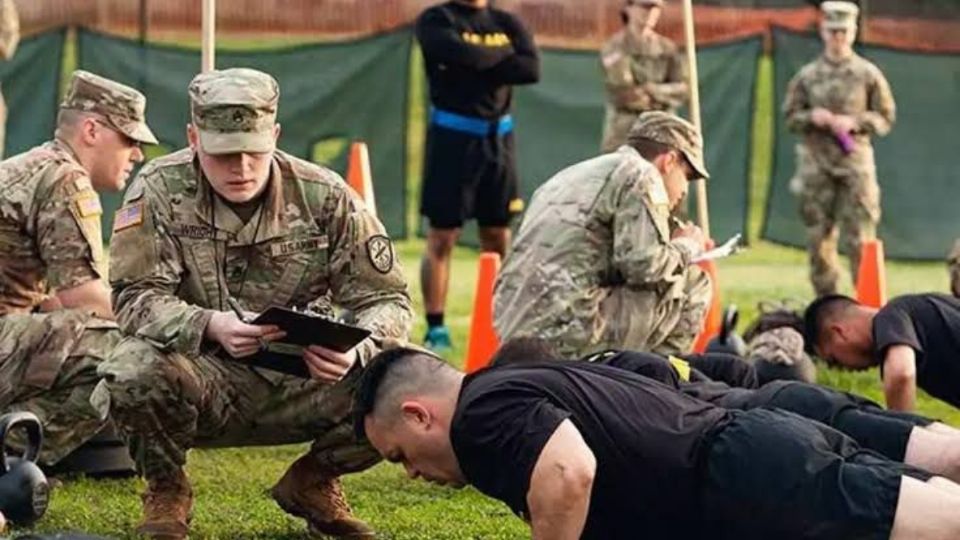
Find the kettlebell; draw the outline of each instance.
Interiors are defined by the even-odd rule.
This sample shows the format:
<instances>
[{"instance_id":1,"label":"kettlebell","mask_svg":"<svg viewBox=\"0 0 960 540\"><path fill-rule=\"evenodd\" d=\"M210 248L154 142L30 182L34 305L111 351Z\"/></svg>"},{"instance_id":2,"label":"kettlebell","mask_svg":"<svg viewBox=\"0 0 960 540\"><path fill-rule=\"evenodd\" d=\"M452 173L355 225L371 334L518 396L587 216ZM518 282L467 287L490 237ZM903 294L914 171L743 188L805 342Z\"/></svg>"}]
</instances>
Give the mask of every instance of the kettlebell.
<instances>
[{"instance_id":1,"label":"kettlebell","mask_svg":"<svg viewBox=\"0 0 960 540\"><path fill-rule=\"evenodd\" d=\"M721 327L719 335L711 339L708 343L706 348L706 352L713 353L721 353L732 354L741 357L746 355L747 347L742 337L737 334L735 330L738 323L739 314L736 305L730 305L724 311Z\"/></svg>"},{"instance_id":2,"label":"kettlebell","mask_svg":"<svg viewBox=\"0 0 960 540\"><path fill-rule=\"evenodd\" d=\"M42 443L42 428L39 420L33 413L21 411L3 415L0 419L0 447L3 451L3 457L0 468L0 511L9 521L18 526L29 525L41 518L47 510L50 491L48 481L36 462ZM13 428L22 427L27 434L27 445L23 457L7 456L6 436Z\"/></svg>"}]
</instances>

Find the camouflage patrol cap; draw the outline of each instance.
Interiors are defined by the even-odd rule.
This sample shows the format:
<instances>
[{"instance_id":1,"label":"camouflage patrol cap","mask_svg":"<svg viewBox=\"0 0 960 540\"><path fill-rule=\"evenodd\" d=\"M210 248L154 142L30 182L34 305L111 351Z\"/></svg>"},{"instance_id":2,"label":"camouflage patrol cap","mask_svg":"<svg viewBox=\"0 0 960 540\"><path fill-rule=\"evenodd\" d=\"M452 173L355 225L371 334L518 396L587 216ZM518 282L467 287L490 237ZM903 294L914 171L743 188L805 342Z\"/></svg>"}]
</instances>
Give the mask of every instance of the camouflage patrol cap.
<instances>
[{"instance_id":1,"label":"camouflage patrol cap","mask_svg":"<svg viewBox=\"0 0 960 540\"><path fill-rule=\"evenodd\" d=\"M848 29L856 27L859 13L859 9L857 5L851 2L835 0L829 0L823 2L820 7L823 14L823 27L827 29Z\"/></svg>"},{"instance_id":2,"label":"camouflage patrol cap","mask_svg":"<svg viewBox=\"0 0 960 540\"><path fill-rule=\"evenodd\" d=\"M189 87L192 121L198 130L201 148L208 154L224 154L242 152L260 153L273 151L275 147L274 129L279 97L279 85L273 77L263 72L247 68L235 68L201 73L195 77Z\"/></svg>"},{"instance_id":3,"label":"camouflage patrol cap","mask_svg":"<svg viewBox=\"0 0 960 540\"><path fill-rule=\"evenodd\" d=\"M703 155L703 140L697 129L689 122L675 115L660 111L652 111L641 114L631 127L628 137L628 141L638 139L647 139L667 146L681 152L694 170L694 178L709 179L709 174L704 164Z\"/></svg>"},{"instance_id":4,"label":"camouflage patrol cap","mask_svg":"<svg viewBox=\"0 0 960 540\"><path fill-rule=\"evenodd\" d=\"M95 113L104 117L113 128L136 141L149 144L157 144L157 139L147 125L145 119L146 98L142 93L130 87L83 70L75 70L72 75L66 95L60 106L60 110L74 110Z\"/></svg>"},{"instance_id":5,"label":"camouflage patrol cap","mask_svg":"<svg viewBox=\"0 0 960 540\"><path fill-rule=\"evenodd\" d=\"M799 332L792 328L786 327L780 327L757 335L748 345L747 357L752 360L762 359L775 364L791 366L800 364L808 360L804 347L804 338Z\"/></svg>"}]
</instances>

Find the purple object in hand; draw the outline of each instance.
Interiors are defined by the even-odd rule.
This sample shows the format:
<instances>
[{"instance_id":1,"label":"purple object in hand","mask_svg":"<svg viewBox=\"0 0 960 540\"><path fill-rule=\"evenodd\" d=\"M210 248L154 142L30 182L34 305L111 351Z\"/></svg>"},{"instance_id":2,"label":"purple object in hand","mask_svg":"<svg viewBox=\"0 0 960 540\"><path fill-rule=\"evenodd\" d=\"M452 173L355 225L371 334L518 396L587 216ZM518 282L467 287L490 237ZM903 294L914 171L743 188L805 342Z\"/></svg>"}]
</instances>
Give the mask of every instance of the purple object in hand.
<instances>
[{"instance_id":1,"label":"purple object in hand","mask_svg":"<svg viewBox=\"0 0 960 540\"><path fill-rule=\"evenodd\" d=\"M852 153L854 149L854 140L852 136L848 133L835 133L835 139L838 144L844 153L844 154L848 155Z\"/></svg>"}]
</instances>

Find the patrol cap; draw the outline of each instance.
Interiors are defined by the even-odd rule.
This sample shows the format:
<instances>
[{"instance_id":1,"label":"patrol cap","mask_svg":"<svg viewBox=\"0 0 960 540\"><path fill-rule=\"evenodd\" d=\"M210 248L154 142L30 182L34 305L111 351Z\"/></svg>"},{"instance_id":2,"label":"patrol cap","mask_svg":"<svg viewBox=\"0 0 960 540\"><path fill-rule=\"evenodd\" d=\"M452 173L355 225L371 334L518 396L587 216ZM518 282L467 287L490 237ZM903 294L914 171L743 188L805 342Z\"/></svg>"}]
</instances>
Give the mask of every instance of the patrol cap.
<instances>
[{"instance_id":1,"label":"patrol cap","mask_svg":"<svg viewBox=\"0 0 960 540\"><path fill-rule=\"evenodd\" d=\"M829 0L823 2L820 7L823 14L823 27L826 29L848 29L856 27L859 13L859 9L857 5L851 2L836 0Z\"/></svg>"},{"instance_id":2,"label":"patrol cap","mask_svg":"<svg viewBox=\"0 0 960 540\"><path fill-rule=\"evenodd\" d=\"M111 126L133 140L148 144L157 144L157 139L147 125L145 119L146 98L142 93L128 86L83 70L76 70L72 74L64 100L60 105L60 110L72 110L95 113L104 117Z\"/></svg>"},{"instance_id":3,"label":"patrol cap","mask_svg":"<svg viewBox=\"0 0 960 540\"><path fill-rule=\"evenodd\" d=\"M247 68L233 68L224 70L214 70L197 75L189 85L192 121L199 133L200 147L208 154L224 154L242 152L260 153L273 151L275 147L274 129L279 97L279 85L273 77L263 72Z\"/></svg>"},{"instance_id":4,"label":"patrol cap","mask_svg":"<svg viewBox=\"0 0 960 540\"><path fill-rule=\"evenodd\" d=\"M709 174L704 164L703 155L703 140L697 129L689 122L675 115L661 111L651 111L641 114L631 127L628 137L628 141L639 139L647 139L667 146L681 152L694 170L695 178L709 179Z\"/></svg>"}]
</instances>

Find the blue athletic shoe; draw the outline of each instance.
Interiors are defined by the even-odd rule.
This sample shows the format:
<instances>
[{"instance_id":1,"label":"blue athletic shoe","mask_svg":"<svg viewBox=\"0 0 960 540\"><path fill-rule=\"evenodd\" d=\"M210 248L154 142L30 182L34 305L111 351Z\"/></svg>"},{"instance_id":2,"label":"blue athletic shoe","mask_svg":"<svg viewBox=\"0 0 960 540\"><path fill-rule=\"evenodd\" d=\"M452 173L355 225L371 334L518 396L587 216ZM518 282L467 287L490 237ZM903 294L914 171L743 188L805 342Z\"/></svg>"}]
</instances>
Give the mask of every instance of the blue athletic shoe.
<instances>
[{"instance_id":1,"label":"blue athletic shoe","mask_svg":"<svg viewBox=\"0 0 960 540\"><path fill-rule=\"evenodd\" d=\"M425 347L437 353L448 352L452 349L452 344L449 329L444 325L432 327L428 329L424 340Z\"/></svg>"}]
</instances>

